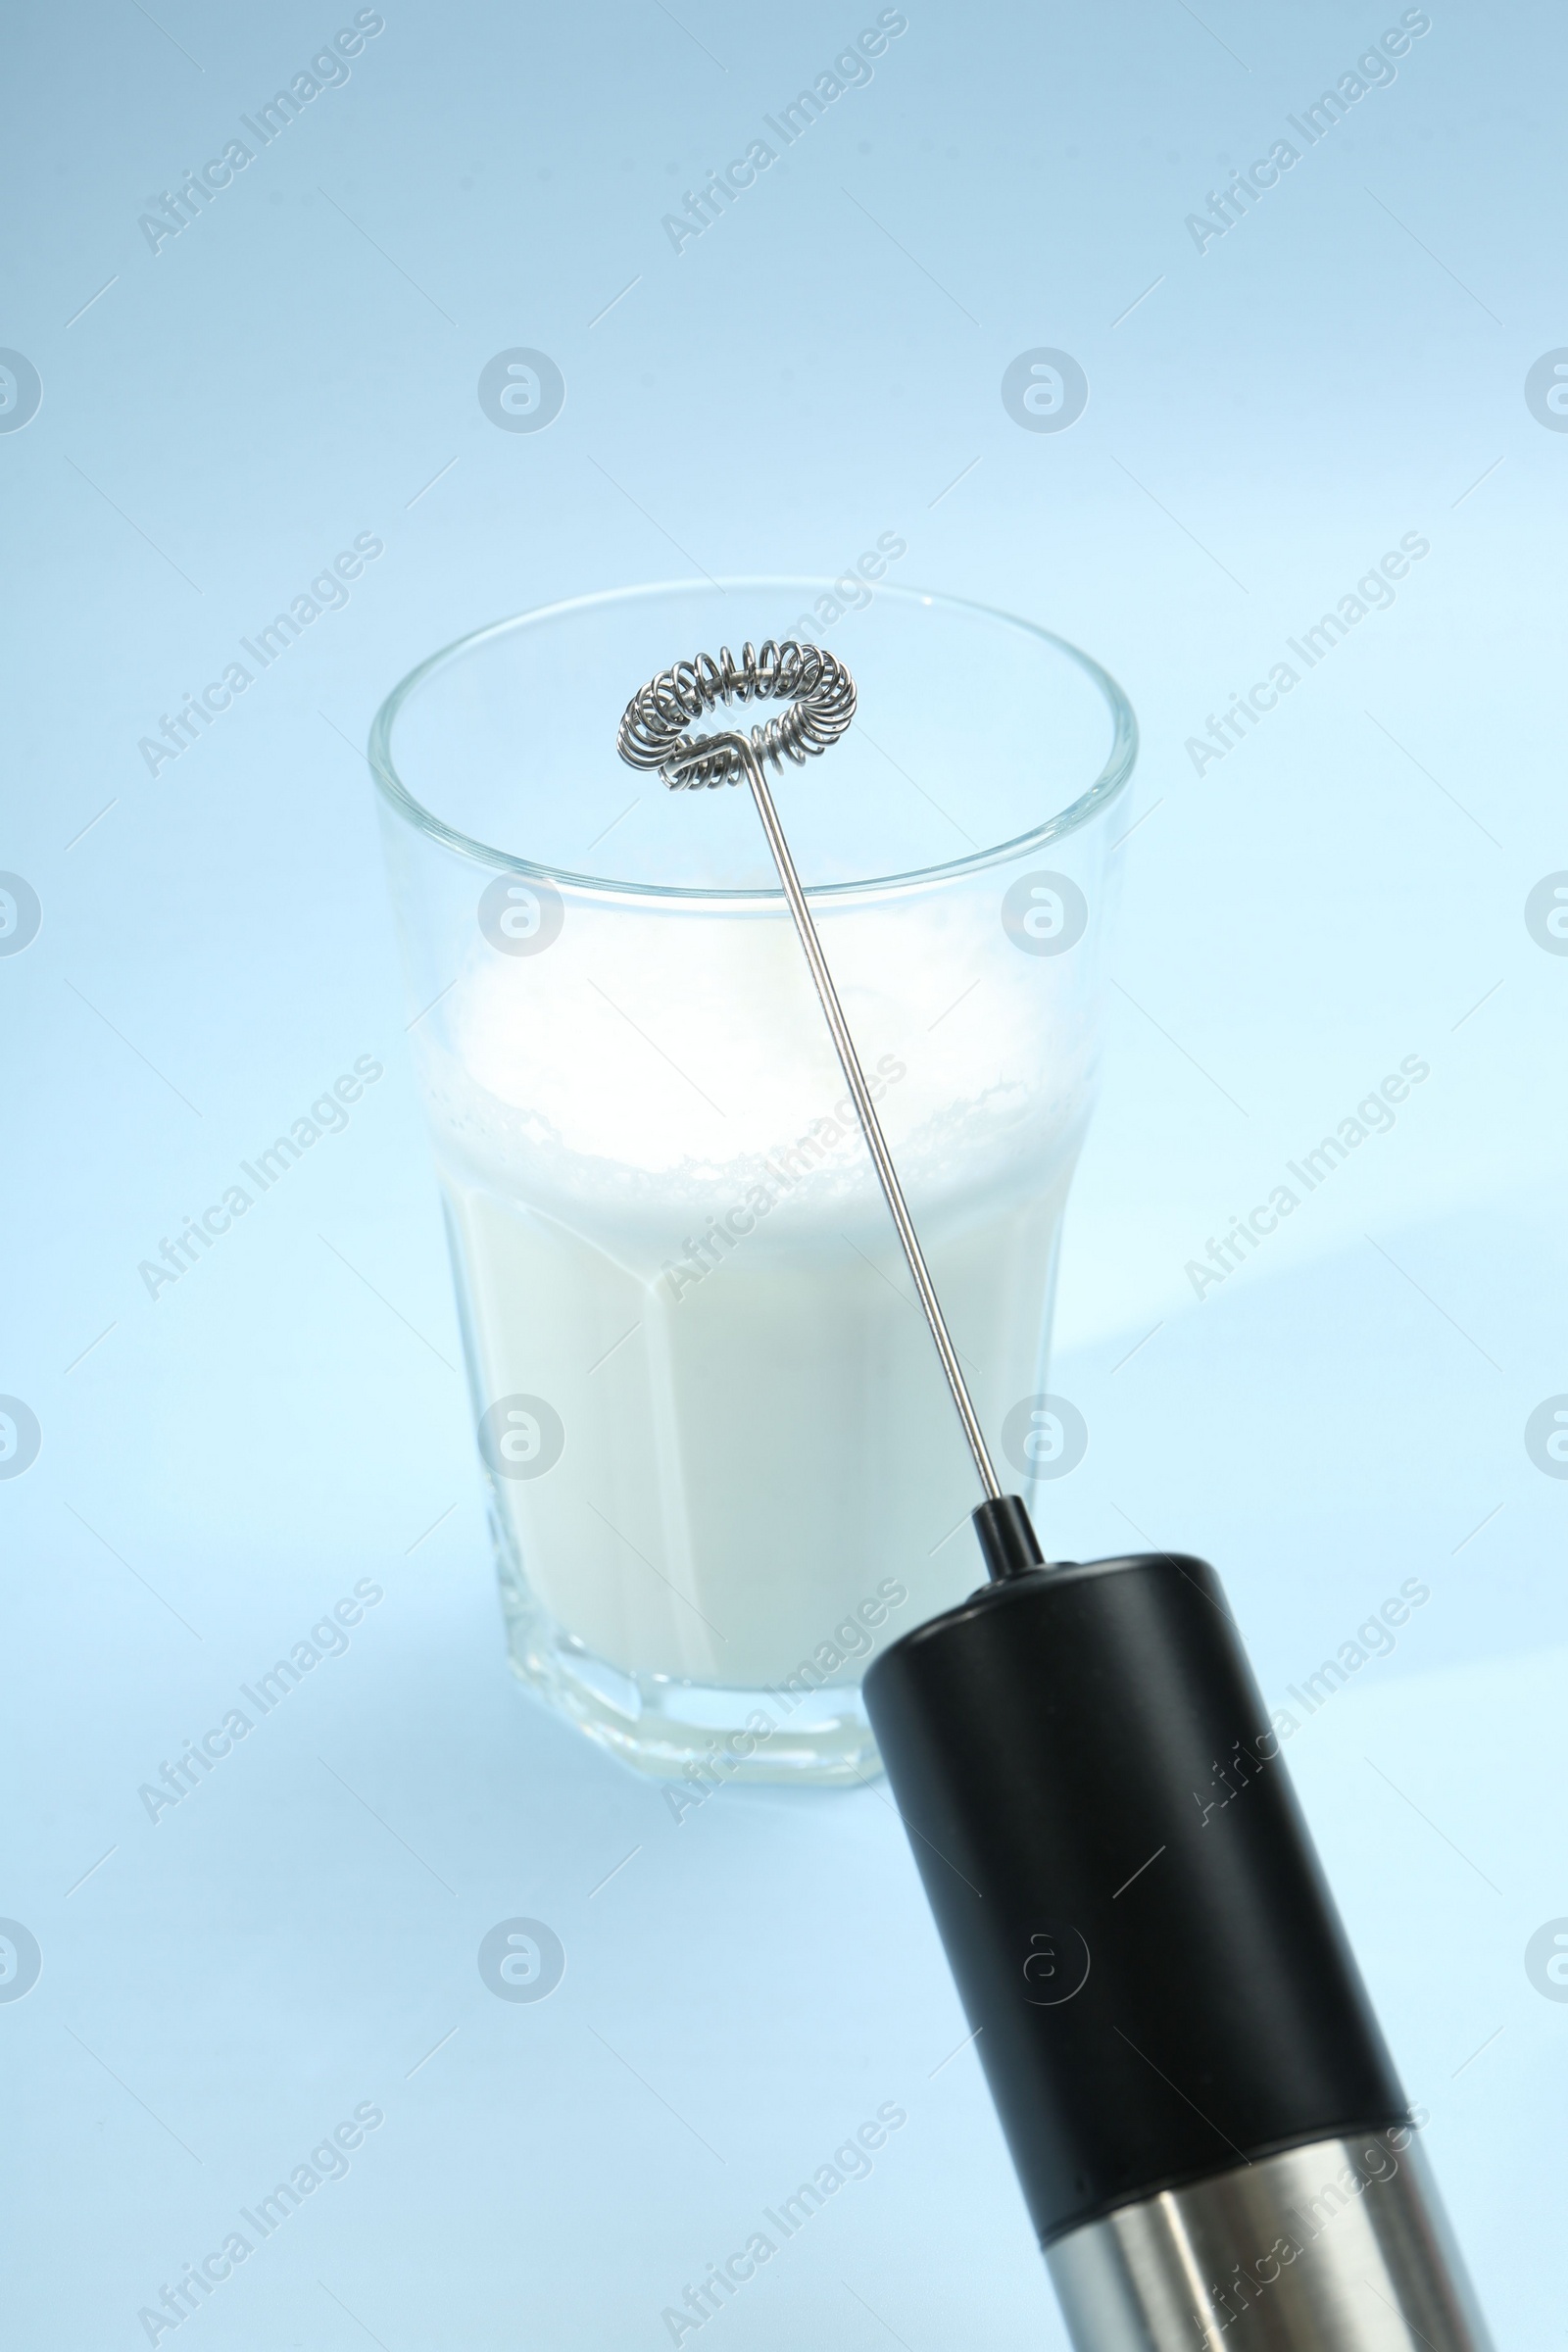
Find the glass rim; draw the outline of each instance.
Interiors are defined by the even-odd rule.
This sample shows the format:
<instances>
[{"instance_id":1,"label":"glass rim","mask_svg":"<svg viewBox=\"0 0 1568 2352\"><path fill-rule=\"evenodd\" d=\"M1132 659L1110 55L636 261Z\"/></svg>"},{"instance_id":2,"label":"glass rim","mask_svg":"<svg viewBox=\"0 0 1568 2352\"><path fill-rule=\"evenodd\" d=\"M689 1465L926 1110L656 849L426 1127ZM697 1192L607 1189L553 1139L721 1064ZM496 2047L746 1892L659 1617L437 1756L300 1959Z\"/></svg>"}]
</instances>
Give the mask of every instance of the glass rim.
<instances>
[{"instance_id":1,"label":"glass rim","mask_svg":"<svg viewBox=\"0 0 1568 2352\"><path fill-rule=\"evenodd\" d=\"M491 870L517 872L561 888L642 901L737 905L783 902L782 887L663 884L623 880L558 867L486 844L449 824L417 799L399 775L392 757L393 731L404 705L432 673L477 648L515 629L615 603L662 595L701 593L701 583L690 579L639 583L562 600L503 617L456 639L416 665L387 694L372 719L366 750L371 774L385 805L428 838ZM1078 830L1121 793L1133 772L1140 742L1136 715L1121 686L1104 666L1070 641L1019 615L973 600L906 586L878 584L874 595L926 609L936 607L975 615L1025 633L1066 657L1099 690L1112 721L1112 739L1101 771L1073 801L1017 836L957 858L893 874L809 884L809 898L849 898L939 883L1001 864ZM728 575L709 583L719 590L833 590L825 575Z\"/></svg>"}]
</instances>

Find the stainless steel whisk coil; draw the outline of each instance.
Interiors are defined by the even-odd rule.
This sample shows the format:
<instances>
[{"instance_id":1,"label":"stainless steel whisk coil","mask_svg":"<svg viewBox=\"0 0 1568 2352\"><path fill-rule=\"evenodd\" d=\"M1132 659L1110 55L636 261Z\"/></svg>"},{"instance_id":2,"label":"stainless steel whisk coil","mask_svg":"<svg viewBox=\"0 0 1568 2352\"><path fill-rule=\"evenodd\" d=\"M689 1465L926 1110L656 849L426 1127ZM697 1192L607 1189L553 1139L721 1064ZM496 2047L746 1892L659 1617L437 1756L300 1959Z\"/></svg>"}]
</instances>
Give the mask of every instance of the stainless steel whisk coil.
<instances>
[{"instance_id":1,"label":"stainless steel whisk coil","mask_svg":"<svg viewBox=\"0 0 1568 2352\"><path fill-rule=\"evenodd\" d=\"M726 646L715 659L705 652L655 676L629 703L620 723L618 746L621 758L637 768L657 769L671 789L710 788L740 780L745 766L733 738L694 736L690 728L722 704L784 700L791 706L782 714L753 728L749 740L759 760L805 762L832 746L850 725L856 710L856 689L850 673L833 655L813 646L768 640L759 650L747 641L738 661Z\"/></svg>"},{"instance_id":2,"label":"stainless steel whisk coil","mask_svg":"<svg viewBox=\"0 0 1568 2352\"><path fill-rule=\"evenodd\" d=\"M657 769L671 790L712 786L744 778L750 787L846 1081L985 1494L1000 1500L1002 1490L947 1327L872 1099L764 774L764 760L804 762L836 743L855 717L857 694L851 673L834 656L812 645L767 640L758 653L748 641L738 663L728 648L676 664L652 679L630 701L619 724L619 756L634 768ZM694 737L689 728L718 705L784 698L791 706L780 717L751 730Z\"/></svg>"}]
</instances>

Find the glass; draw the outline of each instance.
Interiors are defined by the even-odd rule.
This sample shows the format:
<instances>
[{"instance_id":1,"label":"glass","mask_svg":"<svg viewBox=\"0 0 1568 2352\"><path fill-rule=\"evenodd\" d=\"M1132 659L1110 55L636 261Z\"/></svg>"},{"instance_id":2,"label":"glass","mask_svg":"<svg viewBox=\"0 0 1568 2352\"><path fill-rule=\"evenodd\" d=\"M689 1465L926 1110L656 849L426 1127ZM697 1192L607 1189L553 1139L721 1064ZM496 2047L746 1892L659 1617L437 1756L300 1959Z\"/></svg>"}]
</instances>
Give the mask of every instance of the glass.
<instances>
[{"instance_id":1,"label":"glass","mask_svg":"<svg viewBox=\"0 0 1568 2352\"><path fill-rule=\"evenodd\" d=\"M1093 661L1019 619L893 587L785 579L637 588L552 607L487 628L428 660L388 697L369 739L407 970L411 1030L441 1180L513 1663L525 1684L633 1764L673 1777L677 1812L732 1778L852 1782L878 1768L858 1687L874 1650L974 1586L974 1474L745 788L675 794L617 760L614 729L632 692L676 659L789 635L831 644L858 679L858 715L837 748L775 780L775 797L1003 1481L1028 1493L1072 1440L1044 1398L1051 1301L1063 1204L1095 1092L1113 867L1137 733L1121 691Z\"/></svg>"}]
</instances>

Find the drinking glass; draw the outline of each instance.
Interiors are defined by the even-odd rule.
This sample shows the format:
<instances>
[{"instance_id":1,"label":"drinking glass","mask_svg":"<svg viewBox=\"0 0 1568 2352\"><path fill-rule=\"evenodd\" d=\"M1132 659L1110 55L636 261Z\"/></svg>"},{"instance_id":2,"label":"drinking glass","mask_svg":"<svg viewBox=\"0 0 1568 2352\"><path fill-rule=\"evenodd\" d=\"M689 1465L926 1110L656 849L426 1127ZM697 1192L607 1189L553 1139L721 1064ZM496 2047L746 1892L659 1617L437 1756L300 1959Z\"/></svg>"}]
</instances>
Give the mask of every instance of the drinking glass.
<instances>
[{"instance_id":1,"label":"drinking glass","mask_svg":"<svg viewBox=\"0 0 1568 2352\"><path fill-rule=\"evenodd\" d=\"M974 1475L746 788L674 793L618 761L615 726L632 692L678 658L789 636L831 646L858 683L856 722L830 753L775 779L775 798L1003 1482L1028 1494L1076 1442L1047 1391L1047 1348L1061 1213L1095 1093L1115 864L1137 739L1130 707L1102 667L1042 628L973 604L858 580L749 579L635 588L561 603L488 627L425 661L385 701L369 742L407 973L412 1041L435 1148L513 1665L528 1687L632 1764L669 1777L677 1814L734 1779L852 1783L877 1768L858 1685L874 1651L975 1584Z\"/></svg>"}]
</instances>

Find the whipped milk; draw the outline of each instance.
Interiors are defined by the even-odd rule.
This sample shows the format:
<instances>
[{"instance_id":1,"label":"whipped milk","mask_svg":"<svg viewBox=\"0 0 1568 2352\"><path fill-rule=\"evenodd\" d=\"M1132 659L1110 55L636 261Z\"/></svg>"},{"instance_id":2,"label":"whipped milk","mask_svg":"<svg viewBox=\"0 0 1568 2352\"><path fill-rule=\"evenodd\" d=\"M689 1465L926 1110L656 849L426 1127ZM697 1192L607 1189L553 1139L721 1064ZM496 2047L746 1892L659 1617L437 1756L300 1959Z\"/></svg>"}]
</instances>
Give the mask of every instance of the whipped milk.
<instances>
[{"instance_id":1,"label":"whipped milk","mask_svg":"<svg viewBox=\"0 0 1568 2352\"><path fill-rule=\"evenodd\" d=\"M979 1581L966 1515L978 1496L974 1472L793 933L784 916L625 901L568 905L561 932L541 954L510 956L477 944L434 1022L416 1030L450 1221L476 1417L513 1418L518 1442L487 1449L504 1544L556 1624L616 1669L734 1690L779 1684L808 1660L829 1684L858 1682L866 1648L833 1634L890 1577L909 1595L879 1639L891 1639ZM813 910L977 1408L993 1447L1009 1406L1045 1387L1043 1351L1062 1207L1090 1103L1093 1021L1069 964L1020 956L1001 931L994 896L893 894Z\"/></svg>"}]
</instances>

